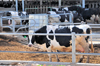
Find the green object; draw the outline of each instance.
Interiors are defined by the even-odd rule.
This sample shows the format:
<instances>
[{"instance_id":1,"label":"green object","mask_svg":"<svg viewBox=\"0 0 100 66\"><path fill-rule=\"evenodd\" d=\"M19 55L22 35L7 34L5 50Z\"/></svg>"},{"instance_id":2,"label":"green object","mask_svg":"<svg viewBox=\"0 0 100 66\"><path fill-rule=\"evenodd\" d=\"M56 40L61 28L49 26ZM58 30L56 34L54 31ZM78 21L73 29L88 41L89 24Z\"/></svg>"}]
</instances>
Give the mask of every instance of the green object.
<instances>
[{"instance_id":1,"label":"green object","mask_svg":"<svg viewBox=\"0 0 100 66\"><path fill-rule=\"evenodd\" d=\"M26 38L26 36L23 37Z\"/></svg>"}]
</instances>

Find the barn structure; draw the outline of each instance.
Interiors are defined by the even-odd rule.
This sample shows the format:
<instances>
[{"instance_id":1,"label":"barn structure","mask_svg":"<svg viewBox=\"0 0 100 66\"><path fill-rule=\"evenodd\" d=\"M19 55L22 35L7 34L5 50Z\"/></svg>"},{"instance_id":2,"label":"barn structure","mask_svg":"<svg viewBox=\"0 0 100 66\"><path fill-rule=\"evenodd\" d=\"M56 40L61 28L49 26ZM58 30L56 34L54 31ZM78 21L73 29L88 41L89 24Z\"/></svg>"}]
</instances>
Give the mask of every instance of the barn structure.
<instances>
[{"instance_id":1,"label":"barn structure","mask_svg":"<svg viewBox=\"0 0 100 66\"><path fill-rule=\"evenodd\" d=\"M23 0L21 1L22 0L18 0L18 10L21 11L22 11L22 7L23 9L22 4L24 7L24 8L27 12L32 13L46 13L48 10L48 8L53 7L58 7L59 5L59 0L49 0L51 1L47 0L24 0L24 4L24 6L22 2ZM60 0L61 2L60 1L60 6L67 6L78 5L82 5L82 0ZM14 8L16 7L16 4L17 0L1 0L0 3L0 7L11 8L11 7ZM99 8L100 6L100 1L98 0L85 0L85 7L88 8Z\"/></svg>"}]
</instances>

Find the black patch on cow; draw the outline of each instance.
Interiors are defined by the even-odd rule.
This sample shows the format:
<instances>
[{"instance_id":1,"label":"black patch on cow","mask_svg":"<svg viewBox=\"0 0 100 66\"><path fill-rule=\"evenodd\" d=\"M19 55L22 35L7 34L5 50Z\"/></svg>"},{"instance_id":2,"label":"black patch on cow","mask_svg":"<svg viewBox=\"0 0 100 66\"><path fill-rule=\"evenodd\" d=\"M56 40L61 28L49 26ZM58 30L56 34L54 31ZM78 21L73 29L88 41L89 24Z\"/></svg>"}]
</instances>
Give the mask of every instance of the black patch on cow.
<instances>
[{"instance_id":1,"label":"black patch on cow","mask_svg":"<svg viewBox=\"0 0 100 66\"><path fill-rule=\"evenodd\" d=\"M89 36L88 35L85 39L87 43L88 42Z\"/></svg>"},{"instance_id":2,"label":"black patch on cow","mask_svg":"<svg viewBox=\"0 0 100 66\"><path fill-rule=\"evenodd\" d=\"M47 32L46 29L47 26L43 26L43 27L36 31L35 33L46 33Z\"/></svg>"},{"instance_id":3,"label":"black patch on cow","mask_svg":"<svg viewBox=\"0 0 100 66\"><path fill-rule=\"evenodd\" d=\"M56 40L60 45L61 46L69 47L70 45L71 36L56 36ZM63 28L59 28L55 30L55 33L71 33L69 28L67 27Z\"/></svg>"},{"instance_id":4,"label":"black patch on cow","mask_svg":"<svg viewBox=\"0 0 100 66\"><path fill-rule=\"evenodd\" d=\"M83 33L83 30L76 27L73 27L72 30L72 32L79 33Z\"/></svg>"},{"instance_id":5,"label":"black patch on cow","mask_svg":"<svg viewBox=\"0 0 100 66\"><path fill-rule=\"evenodd\" d=\"M92 29L88 28L86 31L87 34L90 34L90 30ZM87 43L88 42L89 36L88 35L85 39Z\"/></svg>"},{"instance_id":6,"label":"black patch on cow","mask_svg":"<svg viewBox=\"0 0 100 66\"><path fill-rule=\"evenodd\" d=\"M63 22L65 21L65 15L62 15L65 13L62 11L58 11L55 13L60 14L61 14L60 17L61 17L60 21Z\"/></svg>"},{"instance_id":7,"label":"black patch on cow","mask_svg":"<svg viewBox=\"0 0 100 66\"><path fill-rule=\"evenodd\" d=\"M46 48L48 48L49 47L51 42L49 41L51 40L47 40L46 43Z\"/></svg>"},{"instance_id":8,"label":"black patch on cow","mask_svg":"<svg viewBox=\"0 0 100 66\"><path fill-rule=\"evenodd\" d=\"M90 34L90 29L89 27L86 31L87 34Z\"/></svg>"},{"instance_id":9,"label":"black patch on cow","mask_svg":"<svg viewBox=\"0 0 100 66\"><path fill-rule=\"evenodd\" d=\"M54 38L52 35L48 37L51 39L52 41ZM51 29L50 33L54 33L53 32Z\"/></svg>"},{"instance_id":10,"label":"black patch on cow","mask_svg":"<svg viewBox=\"0 0 100 66\"><path fill-rule=\"evenodd\" d=\"M11 16L11 14L12 13L8 12L7 11L6 16Z\"/></svg>"},{"instance_id":11,"label":"black patch on cow","mask_svg":"<svg viewBox=\"0 0 100 66\"><path fill-rule=\"evenodd\" d=\"M45 35L44 36L40 35L36 35L35 38L36 43L42 44L46 43L47 39ZM36 31L35 33L46 33L47 31L46 30L46 26L43 26L43 27Z\"/></svg>"}]
</instances>

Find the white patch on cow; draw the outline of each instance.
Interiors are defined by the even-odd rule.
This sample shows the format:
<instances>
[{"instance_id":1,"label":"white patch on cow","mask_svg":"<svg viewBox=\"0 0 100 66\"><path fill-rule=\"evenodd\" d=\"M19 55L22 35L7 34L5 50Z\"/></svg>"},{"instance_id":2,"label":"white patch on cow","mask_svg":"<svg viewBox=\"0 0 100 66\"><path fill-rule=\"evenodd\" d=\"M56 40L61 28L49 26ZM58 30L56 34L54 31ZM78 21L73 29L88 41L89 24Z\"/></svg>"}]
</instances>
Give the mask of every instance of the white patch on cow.
<instances>
[{"instance_id":1,"label":"white patch on cow","mask_svg":"<svg viewBox=\"0 0 100 66\"><path fill-rule=\"evenodd\" d=\"M19 16L18 13L19 12L13 11L8 11L10 12L12 16Z\"/></svg>"},{"instance_id":2,"label":"white patch on cow","mask_svg":"<svg viewBox=\"0 0 100 66\"><path fill-rule=\"evenodd\" d=\"M90 26L86 24L82 24L82 25L75 26L81 29L83 29L84 33L86 34L87 27L88 28L92 28Z\"/></svg>"},{"instance_id":3,"label":"white patch on cow","mask_svg":"<svg viewBox=\"0 0 100 66\"><path fill-rule=\"evenodd\" d=\"M47 25L46 32L47 30L47 34L49 34L49 33L52 29L52 25ZM48 35L46 36L48 40L50 40L49 36Z\"/></svg>"},{"instance_id":4,"label":"white patch on cow","mask_svg":"<svg viewBox=\"0 0 100 66\"><path fill-rule=\"evenodd\" d=\"M51 8L54 9L57 11L58 11L58 8L54 7Z\"/></svg>"},{"instance_id":5,"label":"white patch on cow","mask_svg":"<svg viewBox=\"0 0 100 66\"><path fill-rule=\"evenodd\" d=\"M68 7L63 8L67 11L68 11Z\"/></svg>"},{"instance_id":6,"label":"white patch on cow","mask_svg":"<svg viewBox=\"0 0 100 66\"><path fill-rule=\"evenodd\" d=\"M72 27L73 29L74 25L71 25L67 27L71 30L69 31L72 32Z\"/></svg>"},{"instance_id":7,"label":"white patch on cow","mask_svg":"<svg viewBox=\"0 0 100 66\"><path fill-rule=\"evenodd\" d=\"M22 13L26 15L26 12L22 12Z\"/></svg>"},{"instance_id":8,"label":"white patch on cow","mask_svg":"<svg viewBox=\"0 0 100 66\"><path fill-rule=\"evenodd\" d=\"M50 15L51 13L50 17L59 17L61 15L57 15L56 12L52 11L49 11Z\"/></svg>"},{"instance_id":9,"label":"white patch on cow","mask_svg":"<svg viewBox=\"0 0 100 66\"><path fill-rule=\"evenodd\" d=\"M31 40L32 39L32 35L29 35L29 45L33 44L32 43ZM29 30L29 33L34 33L34 31L33 30Z\"/></svg>"},{"instance_id":10,"label":"white patch on cow","mask_svg":"<svg viewBox=\"0 0 100 66\"><path fill-rule=\"evenodd\" d=\"M58 25L53 26L51 25L47 25L47 29L45 30L47 30L47 34L49 34L52 29L53 33L55 33L55 31L58 27ZM47 36L49 35L46 36L49 41L51 39Z\"/></svg>"},{"instance_id":11,"label":"white patch on cow","mask_svg":"<svg viewBox=\"0 0 100 66\"><path fill-rule=\"evenodd\" d=\"M10 12L12 17L11 17L15 22L15 24L20 24L21 20L20 15L19 17L18 12L14 11L8 11ZM10 24L11 24L11 23L10 22Z\"/></svg>"},{"instance_id":12,"label":"white patch on cow","mask_svg":"<svg viewBox=\"0 0 100 66\"><path fill-rule=\"evenodd\" d=\"M95 17L97 16L93 15L90 17L90 19L94 24Z\"/></svg>"},{"instance_id":13,"label":"white patch on cow","mask_svg":"<svg viewBox=\"0 0 100 66\"><path fill-rule=\"evenodd\" d=\"M65 21L65 22L69 22L66 18Z\"/></svg>"},{"instance_id":14,"label":"white patch on cow","mask_svg":"<svg viewBox=\"0 0 100 66\"><path fill-rule=\"evenodd\" d=\"M9 26L11 24L10 20L9 18L8 22Z\"/></svg>"},{"instance_id":15,"label":"white patch on cow","mask_svg":"<svg viewBox=\"0 0 100 66\"><path fill-rule=\"evenodd\" d=\"M89 10L89 8L85 8L85 10Z\"/></svg>"}]
</instances>

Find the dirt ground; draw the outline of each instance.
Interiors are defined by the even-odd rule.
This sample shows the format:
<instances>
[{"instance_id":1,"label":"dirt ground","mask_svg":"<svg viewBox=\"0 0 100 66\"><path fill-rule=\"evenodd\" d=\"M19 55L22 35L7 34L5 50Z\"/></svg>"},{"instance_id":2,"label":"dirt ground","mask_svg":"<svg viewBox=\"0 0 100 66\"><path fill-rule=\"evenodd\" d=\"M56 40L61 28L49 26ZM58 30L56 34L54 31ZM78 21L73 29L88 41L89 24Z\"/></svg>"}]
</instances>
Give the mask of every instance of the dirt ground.
<instances>
[{"instance_id":1,"label":"dirt ground","mask_svg":"<svg viewBox=\"0 0 100 66\"><path fill-rule=\"evenodd\" d=\"M43 50L33 47L29 47L26 45L22 45L24 44L19 43L17 39L14 39L8 38L4 36L0 36L0 51L28 51L41 52L39 51L43 52ZM49 61L49 58L47 54L41 54L27 53L0 53L0 60L18 60L33 61ZM58 57L59 55L60 62L71 62L72 60L72 59L71 55L67 54L59 54ZM99 63L100 65L100 56L90 56L89 63ZM100 45L94 45L95 53L100 53ZM53 62L56 62L56 58L54 54L53 53L52 58ZM79 60L80 56L81 55L77 55L76 58L76 62ZM86 63L86 60L87 56L85 56L85 60L84 58L83 63Z\"/></svg>"}]
</instances>

